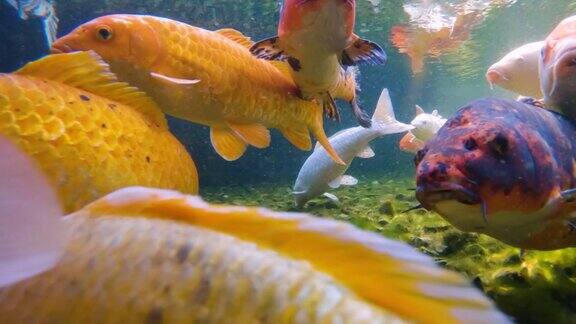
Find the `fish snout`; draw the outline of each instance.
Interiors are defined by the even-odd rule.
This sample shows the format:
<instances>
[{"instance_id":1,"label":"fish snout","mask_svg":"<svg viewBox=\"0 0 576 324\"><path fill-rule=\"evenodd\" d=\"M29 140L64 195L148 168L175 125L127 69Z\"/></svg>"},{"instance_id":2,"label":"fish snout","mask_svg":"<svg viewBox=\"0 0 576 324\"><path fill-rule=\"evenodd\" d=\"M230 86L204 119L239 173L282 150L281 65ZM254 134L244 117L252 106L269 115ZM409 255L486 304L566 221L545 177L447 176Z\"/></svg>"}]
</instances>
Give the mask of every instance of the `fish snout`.
<instances>
[{"instance_id":1,"label":"fish snout","mask_svg":"<svg viewBox=\"0 0 576 324\"><path fill-rule=\"evenodd\" d=\"M509 81L509 79L503 72L493 68L491 68L487 71L486 76L486 78L492 89L494 85L498 85L503 83L507 81Z\"/></svg>"},{"instance_id":2,"label":"fish snout","mask_svg":"<svg viewBox=\"0 0 576 324\"><path fill-rule=\"evenodd\" d=\"M52 46L50 51L52 55L53 54L60 54L74 52L74 50L67 44L63 41L57 40Z\"/></svg>"},{"instance_id":3,"label":"fish snout","mask_svg":"<svg viewBox=\"0 0 576 324\"><path fill-rule=\"evenodd\" d=\"M444 161L432 162L424 161L418 165L417 174L417 184L416 197L421 204L426 208L432 210L438 202L445 201L454 200L467 205L473 205L478 204L482 201L475 189L475 183L467 178L456 165L451 165Z\"/></svg>"}]
</instances>

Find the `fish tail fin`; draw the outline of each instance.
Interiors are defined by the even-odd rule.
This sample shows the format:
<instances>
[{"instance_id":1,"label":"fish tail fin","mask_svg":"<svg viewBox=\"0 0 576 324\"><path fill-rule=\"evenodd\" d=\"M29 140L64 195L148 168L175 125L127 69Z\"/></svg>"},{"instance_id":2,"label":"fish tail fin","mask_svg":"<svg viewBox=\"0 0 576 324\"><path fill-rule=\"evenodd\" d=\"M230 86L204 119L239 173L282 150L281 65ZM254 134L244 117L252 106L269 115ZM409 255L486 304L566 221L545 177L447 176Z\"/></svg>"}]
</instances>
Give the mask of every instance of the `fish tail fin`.
<instances>
[{"instance_id":1,"label":"fish tail fin","mask_svg":"<svg viewBox=\"0 0 576 324\"><path fill-rule=\"evenodd\" d=\"M400 133L408 131L414 128L413 126L399 122L396 119L393 107L388 90L387 88L384 88L381 93L374 113L372 117L372 127L377 129L383 134L381 135Z\"/></svg>"},{"instance_id":2,"label":"fish tail fin","mask_svg":"<svg viewBox=\"0 0 576 324\"><path fill-rule=\"evenodd\" d=\"M509 323L505 316L499 312L487 298L464 278L458 274L439 267L432 258L419 252L407 244L389 239L374 233L364 231L344 222L314 217L306 214L273 212L262 208L219 206L206 203L197 197L192 197L172 191L137 187L122 189L88 206L86 210L93 218L102 215L115 215L167 219L232 236L245 241L251 242L264 249L271 249L288 258L298 261L310 263L312 268L328 276L337 283L366 302L370 307L389 316L396 316L410 322L435 324L471 322L478 323Z\"/></svg>"},{"instance_id":3,"label":"fish tail fin","mask_svg":"<svg viewBox=\"0 0 576 324\"><path fill-rule=\"evenodd\" d=\"M58 197L50 182L38 167L35 162L31 159L7 138L0 136L0 188L0 242L0 287L9 285L36 275L51 268L57 263L64 251L67 240L66 229L60 221L63 213Z\"/></svg>"},{"instance_id":4,"label":"fish tail fin","mask_svg":"<svg viewBox=\"0 0 576 324\"><path fill-rule=\"evenodd\" d=\"M311 132L320 144L326 151L329 156L338 164L343 165L347 165L340 157L334 148L331 144L328 138L325 133L323 126L323 108L315 104L309 108L315 110L315 114L314 121L310 128Z\"/></svg>"},{"instance_id":5,"label":"fish tail fin","mask_svg":"<svg viewBox=\"0 0 576 324\"><path fill-rule=\"evenodd\" d=\"M49 49L57 38L57 34L59 19L57 18L55 10L53 6L51 6L49 12L43 19L44 31L48 47Z\"/></svg>"}]
</instances>

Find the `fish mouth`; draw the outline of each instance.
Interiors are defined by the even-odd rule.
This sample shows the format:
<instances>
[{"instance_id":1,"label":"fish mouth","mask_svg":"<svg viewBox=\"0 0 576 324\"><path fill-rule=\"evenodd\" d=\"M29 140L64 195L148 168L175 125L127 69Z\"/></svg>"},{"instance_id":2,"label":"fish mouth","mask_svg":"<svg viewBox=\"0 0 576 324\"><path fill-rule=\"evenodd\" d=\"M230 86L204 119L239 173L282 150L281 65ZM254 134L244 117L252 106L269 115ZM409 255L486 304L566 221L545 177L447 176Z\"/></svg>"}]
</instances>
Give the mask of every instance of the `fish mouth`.
<instances>
[{"instance_id":1,"label":"fish mouth","mask_svg":"<svg viewBox=\"0 0 576 324\"><path fill-rule=\"evenodd\" d=\"M435 187L427 186L418 186L416 193L416 197L426 209L432 209L439 202L454 200L465 205L474 205L481 204L482 200L480 196L472 190L461 185L452 183L447 183L434 186Z\"/></svg>"},{"instance_id":2,"label":"fish mouth","mask_svg":"<svg viewBox=\"0 0 576 324\"><path fill-rule=\"evenodd\" d=\"M77 51L67 44L62 42L55 42L51 48L51 50L50 50L52 54L60 54L73 52Z\"/></svg>"}]
</instances>

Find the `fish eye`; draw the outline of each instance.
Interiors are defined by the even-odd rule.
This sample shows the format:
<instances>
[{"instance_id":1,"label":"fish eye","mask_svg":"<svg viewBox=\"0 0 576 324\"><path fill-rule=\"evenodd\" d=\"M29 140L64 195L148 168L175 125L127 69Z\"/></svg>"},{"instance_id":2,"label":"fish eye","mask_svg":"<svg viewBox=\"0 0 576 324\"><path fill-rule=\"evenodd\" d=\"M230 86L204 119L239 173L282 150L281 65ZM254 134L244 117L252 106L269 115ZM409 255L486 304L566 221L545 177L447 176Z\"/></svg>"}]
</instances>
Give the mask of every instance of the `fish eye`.
<instances>
[{"instance_id":1,"label":"fish eye","mask_svg":"<svg viewBox=\"0 0 576 324\"><path fill-rule=\"evenodd\" d=\"M418 166L428 152L428 149L426 148L423 149L418 151L415 156L414 158L414 162L416 166Z\"/></svg>"},{"instance_id":2,"label":"fish eye","mask_svg":"<svg viewBox=\"0 0 576 324\"><path fill-rule=\"evenodd\" d=\"M106 26L99 26L96 30L96 35L99 40L105 41L109 41L113 37L113 33L110 27Z\"/></svg>"},{"instance_id":3,"label":"fish eye","mask_svg":"<svg viewBox=\"0 0 576 324\"><path fill-rule=\"evenodd\" d=\"M468 139L464 141L464 146L466 150L471 151L476 150L478 147L478 145L475 139L471 138Z\"/></svg>"}]
</instances>

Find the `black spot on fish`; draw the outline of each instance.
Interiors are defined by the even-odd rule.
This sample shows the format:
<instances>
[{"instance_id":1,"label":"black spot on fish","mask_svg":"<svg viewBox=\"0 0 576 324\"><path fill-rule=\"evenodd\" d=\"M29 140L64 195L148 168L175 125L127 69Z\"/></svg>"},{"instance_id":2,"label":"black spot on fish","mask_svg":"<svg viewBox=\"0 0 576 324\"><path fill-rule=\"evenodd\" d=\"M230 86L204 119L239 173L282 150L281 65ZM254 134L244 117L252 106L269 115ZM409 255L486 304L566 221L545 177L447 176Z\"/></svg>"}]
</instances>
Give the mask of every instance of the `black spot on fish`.
<instances>
[{"instance_id":1,"label":"black spot on fish","mask_svg":"<svg viewBox=\"0 0 576 324\"><path fill-rule=\"evenodd\" d=\"M446 175L447 173L448 168L446 164L441 162L439 162L438 165L438 170L441 174Z\"/></svg>"},{"instance_id":2,"label":"black spot on fish","mask_svg":"<svg viewBox=\"0 0 576 324\"><path fill-rule=\"evenodd\" d=\"M157 308L152 308L148 313L146 317L146 324L162 324L163 322L163 309L159 307L155 307Z\"/></svg>"},{"instance_id":3,"label":"black spot on fish","mask_svg":"<svg viewBox=\"0 0 576 324\"><path fill-rule=\"evenodd\" d=\"M301 70L301 64L299 60L295 58L291 57L290 56L287 60L292 69L297 72Z\"/></svg>"},{"instance_id":4,"label":"black spot on fish","mask_svg":"<svg viewBox=\"0 0 576 324\"><path fill-rule=\"evenodd\" d=\"M76 102L72 101L69 101L68 104L70 105L72 105Z\"/></svg>"},{"instance_id":5,"label":"black spot on fish","mask_svg":"<svg viewBox=\"0 0 576 324\"><path fill-rule=\"evenodd\" d=\"M146 156L146 162L149 163L151 162L151 160L149 156Z\"/></svg>"},{"instance_id":6,"label":"black spot on fish","mask_svg":"<svg viewBox=\"0 0 576 324\"><path fill-rule=\"evenodd\" d=\"M104 122L101 126L101 128L106 129L107 127L107 126Z\"/></svg>"},{"instance_id":7,"label":"black spot on fish","mask_svg":"<svg viewBox=\"0 0 576 324\"><path fill-rule=\"evenodd\" d=\"M177 261L181 264L184 263L189 255L192 248L189 244L185 244L181 246L180 246L177 251L176 256Z\"/></svg>"},{"instance_id":8,"label":"black spot on fish","mask_svg":"<svg viewBox=\"0 0 576 324\"><path fill-rule=\"evenodd\" d=\"M110 109L115 110L117 106L117 105L110 103L109 102L108 106Z\"/></svg>"},{"instance_id":9,"label":"black spot on fish","mask_svg":"<svg viewBox=\"0 0 576 324\"><path fill-rule=\"evenodd\" d=\"M492 141L488 143L488 145L491 151L496 157L500 158L504 158L508 152L509 148L509 143L507 138L502 134L498 134Z\"/></svg>"},{"instance_id":10,"label":"black spot on fish","mask_svg":"<svg viewBox=\"0 0 576 324\"><path fill-rule=\"evenodd\" d=\"M80 95L80 99L84 101L90 101L90 97L89 97L85 95Z\"/></svg>"}]
</instances>

